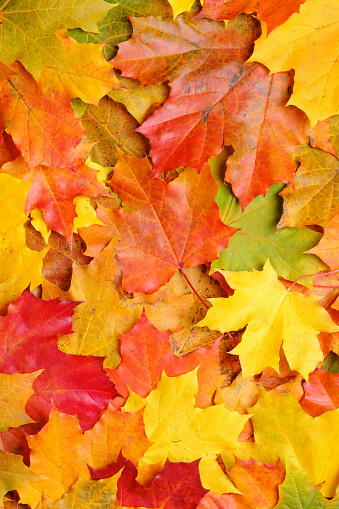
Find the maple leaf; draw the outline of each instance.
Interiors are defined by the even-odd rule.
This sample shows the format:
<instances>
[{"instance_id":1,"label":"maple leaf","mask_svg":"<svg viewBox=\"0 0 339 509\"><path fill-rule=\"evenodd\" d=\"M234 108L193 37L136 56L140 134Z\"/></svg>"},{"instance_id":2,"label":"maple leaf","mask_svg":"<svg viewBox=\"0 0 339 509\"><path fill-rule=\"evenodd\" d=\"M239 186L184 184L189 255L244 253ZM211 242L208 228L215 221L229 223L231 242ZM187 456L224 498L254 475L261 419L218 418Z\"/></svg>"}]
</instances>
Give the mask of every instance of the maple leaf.
<instances>
[{"instance_id":1,"label":"maple leaf","mask_svg":"<svg viewBox=\"0 0 339 509\"><path fill-rule=\"evenodd\" d=\"M255 50L249 61L259 61L269 68L271 72L275 73L280 71L295 70L293 93L289 103L305 111L313 127L318 120L322 120L339 112L334 97L338 75L336 33L339 20L339 15L336 0L328 0L324 3L320 0L309 0L300 6L300 13L293 14L286 22L271 33L266 39L264 35L255 43ZM328 50L324 53L321 49L325 45Z\"/></svg>"},{"instance_id":2,"label":"maple leaf","mask_svg":"<svg viewBox=\"0 0 339 509\"><path fill-rule=\"evenodd\" d=\"M278 459L276 463L270 464L263 464L251 458L250 460L240 460L235 457L235 466L227 473L239 491L249 498L255 507L268 508L273 507L278 501L278 485L284 481L285 475L285 471Z\"/></svg>"},{"instance_id":3,"label":"maple leaf","mask_svg":"<svg viewBox=\"0 0 339 509\"><path fill-rule=\"evenodd\" d=\"M248 324L240 344L234 348L231 352L239 355L244 378L260 373L266 367L270 366L279 371L280 348L282 347L291 369L298 371L307 379L309 373L315 369L319 361L323 361L323 356L317 337L319 331L333 332L339 330L329 315L318 303L320 297L313 295L304 295L286 290L279 280L268 259L262 271L244 272L237 272L221 271L230 285L236 290L234 295L226 299L211 299L213 307L209 309L206 316L198 325L206 326L225 332L239 329Z\"/></svg>"},{"instance_id":4,"label":"maple leaf","mask_svg":"<svg viewBox=\"0 0 339 509\"><path fill-rule=\"evenodd\" d=\"M75 116L66 96L56 92L52 94L35 81L20 63L13 63L12 68L15 72L14 76L10 76L1 87L0 102L0 117L4 124L7 131L11 134L16 145L30 168L41 163L53 168L66 167L73 169L73 158L74 150L85 134L80 122Z\"/></svg>"},{"instance_id":5,"label":"maple leaf","mask_svg":"<svg viewBox=\"0 0 339 509\"><path fill-rule=\"evenodd\" d=\"M211 405L211 393L213 393L218 382L222 382L223 378L220 373L219 362L219 352L220 338L211 347L198 349L193 353L179 358L175 356L171 349L168 332L160 332L150 323L143 312L139 321L127 334L120 336L120 346L121 362L116 370L107 370L111 380L115 383L117 390L123 397L127 398L129 393L128 388L143 398L144 398L156 387L163 369L168 376L178 376L188 372L200 365L197 373L199 386L199 390L196 397L196 405L201 407Z\"/></svg>"},{"instance_id":6,"label":"maple leaf","mask_svg":"<svg viewBox=\"0 0 339 509\"><path fill-rule=\"evenodd\" d=\"M339 505L339 501L337 497L330 501L323 496L318 488L314 486L312 480L307 472L301 470L290 461L287 464L286 473L286 477L284 481L279 487L279 501L275 507L275 509L293 509L296 507L303 509L314 507L321 509L338 509Z\"/></svg>"},{"instance_id":7,"label":"maple leaf","mask_svg":"<svg viewBox=\"0 0 339 509\"><path fill-rule=\"evenodd\" d=\"M293 153L297 145L303 141L308 132L306 116L296 109L284 107L289 98L290 77L286 74L269 76L265 67L245 64L250 53L256 25L247 18L241 17L229 24L224 31L219 24L206 20L188 20L183 17L174 22L149 18L142 19L136 18L133 38L120 46L119 51L113 62L125 75L140 79L146 84L152 84L167 78L171 80L170 98L137 130L150 138L152 149L150 153L154 166L153 176L180 167L192 166L199 170L206 164L208 158L220 152L224 143L233 146L235 151L229 162L228 180L232 182L236 194L246 206L259 192L266 191L272 183L282 180L291 181L294 172ZM148 33L155 31L159 34L159 43L156 37L151 38L152 55L147 41ZM173 42L174 37L181 40L180 44Z\"/></svg>"},{"instance_id":8,"label":"maple leaf","mask_svg":"<svg viewBox=\"0 0 339 509\"><path fill-rule=\"evenodd\" d=\"M327 411L339 408L338 389L339 379L338 375L329 373L323 369L317 369L312 374L311 372L308 382L303 384L305 392L305 396L300 402L303 409L310 415L314 417L322 414Z\"/></svg>"},{"instance_id":9,"label":"maple leaf","mask_svg":"<svg viewBox=\"0 0 339 509\"><path fill-rule=\"evenodd\" d=\"M2 313L6 310L6 306L15 299L30 285L32 290L41 283L41 272L42 260L49 248L43 249L39 252L29 249L26 244L25 231L24 223L29 219L24 213L24 204L31 184L21 182L15 178L8 175L0 174L0 182L1 186L0 197L1 208L0 217L0 288L1 292L0 309Z\"/></svg>"},{"instance_id":10,"label":"maple leaf","mask_svg":"<svg viewBox=\"0 0 339 509\"><path fill-rule=\"evenodd\" d=\"M166 18L172 16L172 10L167 0L152 0L152 3L147 0L139 0L135 1L127 0L115 0L105 17L98 22L98 33L86 32L80 29L69 29L68 34L79 42L84 43L97 43L101 41L105 43L103 51L106 60L111 60L116 53L116 45L121 42L129 38L132 34L132 26L129 19L130 16L158 16Z\"/></svg>"},{"instance_id":11,"label":"maple leaf","mask_svg":"<svg viewBox=\"0 0 339 509\"><path fill-rule=\"evenodd\" d=\"M156 477L150 486L145 487L135 480L137 471L133 464L127 463L118 481L117 503L122 506L135 507L152 507L168 509L195 509L199 503L201 499L208 491L202 487L199 475L198 460L190 463L183 463L179 462L173 463L167 460L162 470Z\"/></svg>"},{"instance_id":12,"label":"maple leaf","mask_svg":"<svg viewBox=\"0 0 339 509\"><path fill-rule=\"evenodd\" d=\"M103 369L103 360L97 357L68 355L60 352L53 363L47 367L35 381L33 387L34 393L27 402L26 408L28 415L38 421L46 423L53 405L61 412L71 415L77 415L82 431L92 428L97 422L102 411L106 409L110 401L115 399L119 394Z\"/></svg>"},{"instance_id":13,"label":"maple leaf","mask_svg":"<svg viewBox=\"0 0 339 509\"><path fill-rule=\"evenodd\" d=\"M317 123L311 131L310 136L310 145L315 148L319 148L337 157L337 154L333 146L330 133L330 129L331 119L336 117L330 117L325 120Z\"/></svg>"},{"instance_id":14,"label":"maple leaf","mask_svg":"<svg viewBox=\"0 0 339 509\"><path fill-rule=\"evenodd\" d=\"M295 161L300 164L295 176L295 190L288 187L284 189L281 193L284 199L284 211L279 224L283 226L295 226L300 227L304 225L318 224L325 227L338 212L339 208L339 202L337 197L336 188L338 180L338 173L339 163L337 158L321 150L312 148L307 145L302 145L296 150L295 157Z\"/></svg>"},{"instance_id":15,"label":"maple leaf","mask_svg":"<svg viewBox=\"0 0 339 509\"><path fill-rule=\"evenodd\" d=\"M87 431L84 435L85 444L84 449L88 452L85 459L86 463L95 469L101 469L114 462L119 458L120 451L126 459L130 459L136 466L150 445L145 432L145 427L143 421L143 411L142 409L137 412L122 412L117 410L110 404L105 412L104 411L100 419L92 429Z\"/></svg>"},{"instance_id":16,"label":"maple leaf","mask_svg":"<svg viewBox=\"0 0 339 509\"><path fill-rule=\"evenodd\" d=\"M339 246L338 237L337 233L339 228L339 216L337 215L332 218L327 225L324 231L324 234L319 243L314 247L307 252L315 254L320 258L333 270L339 269L339 260L338 256Z\"/></svg>"},{"instance_id":17,"label":"maple leaf","mask_svg":"<svg viewBox=\"0 0 339 509\"><path fill-rule=\"evenodd\" d=\"M36 0L30 0L29 9L18 0L10 0L1 8L1 38L0 55L1 61L8 65L17 60L21 61L31 74L38 78L43 68L52 64L59 68L67 68L62 46L54 33L62 26L69 28L79 28L96 31L98 21L111 7L102 1L86 0L82 2L75 0L66 4L62 0L54 1L46 0L42 3Z\"/></svg>"},{"instance_id":18,"label":"maple leaf","mask_svg":"<svg viewBox=\"0 0 339 509\"><path fill-rule=\"evenodd\" d=\"M235 452L236 456L245 459L251 457L263 462L275 462L279 457L283 465L288 458L292 459L296 465L311 474L314 484L325 483L321 489L323 495L329 497L333 496L337 485L338 469L337 457L338 453L338 428L339 410L329 411L315 418L308 415L291 395L274 395L262 389L260 398L255 406L251 408L251 419L254 427L255 443L242 443ZM322 440L318 441L321 435Z\"/></svg>"},{"instance_id":19,"label":"maple leaf","mask_svg":"<svg viewBox=\"0 0 339 509\"><path fill-rule=\"evenodd\" d=\"M265 21L269 33L288 19L293 13L298 12L300 6L307 0L279 0L273 4L264 0L205 0L202 10L197 17L205 17L217 20L230 20L236 17L239 13L243 12L249 14L256 13L259 19Z\"/></svg>"},{"instance_id":20,"label":"maple leaf","mask_svg":"<svg viewBox=\"0 0 339 509\"><path fill-rule=\"evenodd\" d=\"M151 168L147 158L139 160L126 156L120 152L119 159L112 178L109 183L118 194L123 203L123 208L112 212L110 217L119 235L119 243L117 247L117 253L124 267L123 288L130 292L141 292L152 293L168 282L177 269L182 270L182 266L194 266L210 261L217 252L227 246L230 235L234 230L222 224L214 198L217 190L217 186L207 165L199 175L193 169L187 169L173 182L167 184L161 179L150 180Z\"/></svg>"},{"instance_id":21,"label":"maple leaf","mask_svg":"<svg viewBox=\"0 0 339 509\"><path fill-rule=\"evenodd\" d=\"M56 286L48 282L43 283L44 293L44 298L56 298L60 297L65 300L79 300L84 302L77 307L73 320L73 334L59 337L59 347L63 352L75 355L95 355L105 357L104 366L114 368L119 362L118 344L119 334L125 333L138 322L143 308L132 299L128 299L121 290L122 270L118 260L115 255L115 241L111 242L88 266L74 264L73 269L72 283L69 292L63 292ZM110 308L114 309L114 314L109 313Z\"/></svg>"},{"instance_id":22,"label":"maple leaf","mask_svg":"<svg viewBox=\"0 0 339 509\"><path fill-rule=\"evenodd\" d=\"M72 333L72 316L77 302L64 302L55 300L49 301L42 301L26 290L22 295L9 305L7 315L0 318L0 359L0 373L25 373L35 371L53 364L58 356L57 341L58 335Z\"/></svg>"},{"instance_id":23,"label":"maple leaf","mask_svg":"<svg viewBox=\"0 0 339 509\"><path fill-rule=\"evenodd\" d=\"M21 503L28 503L33 509L38 503L40 498L40 494L34 487L34 483L40 480L41 476L34 473L24 464L21 457L7 452L0 451L0 497L1 503L5 494L9 491L16 490L20 495Z\"/></svg>"},{"instance_id":24,"label":"maple leaf","mask_svg":"<svg viewBox=\"0 0 339 509\"><path fill-rule=\"evenodd\" d=\"M261 271L268 257L278 275L292 281L304 275L316 273L327 268L325 264L320 260L303 253L318 243L322 235L307 228L283 228L276 230L276 226L279 221L282 211L282 199L277 193L282 190L284 184L274 184L265 196L257 196L250 204L243 213L234 214L227 224L240 230L231 237L228 248L217 255L219 259L212 263L211 270L222 269L233 271L257 269ZM221 196L219 190L218 197L222 210L229 201L228 196ZM224 195L230 194L229 188L224 188ZM311 284L305 277L301 284ZM318 248L313 248L313 253Z\"/></svg>"},{"instance_id":25,"label":"maple leaf","mask_svg":"<svg viewBox=\"0 0 339 509\"><path fill-rule=\"evenodd\" d=\"M170 461L181 462L190 462L202 458L199 468L203 486L209 489L214 482L213 490L229 491L233 492L235 489L216 463L213 461L216 454L228 447L232 448L236 446L238 436L248 418L237 413L226 410L223 405L217 405L202 409L194 408L194 396L198 389L197 376L195 370L186 374L172 378L168 377L163 373L156 389L151 392L145 401L144 420L147 437L153 443L143 456L140 464L150 464L160 462L164 462L167 457Z\"/></svg>"},{"instance_id":26,"label":"maple leaf","mask_svg":"<svg viewBox=\"0 0 339 509\"><path fill-rule=\"evenodd\" d=\"M87 103L98 104L99 100L110 91L119 87L119 81L113 73L113 68L103 57L102 52L103 44L80 44L68 37L58 37L64 49L66 64L66 69L60 69L53 67L47 67L40 76L39 82L51 91L56 90L67 95L70 100L78 97L83 101Z\"/></svg>"},{"instance_id":27,"label":"maple leaf","mask_svg":"<svg viewBox=\"0 0 339 509\"><path fill-rule=\"evenodd\" d=\"M1 410L0 427L0 431L6 430L10 427L16 427L32 421L25 412L25 406L28 399L34 391L32 387L34 381L41 372L35 372L28 374L0 374L0 406Z\"/></svg>"}]
</instances>

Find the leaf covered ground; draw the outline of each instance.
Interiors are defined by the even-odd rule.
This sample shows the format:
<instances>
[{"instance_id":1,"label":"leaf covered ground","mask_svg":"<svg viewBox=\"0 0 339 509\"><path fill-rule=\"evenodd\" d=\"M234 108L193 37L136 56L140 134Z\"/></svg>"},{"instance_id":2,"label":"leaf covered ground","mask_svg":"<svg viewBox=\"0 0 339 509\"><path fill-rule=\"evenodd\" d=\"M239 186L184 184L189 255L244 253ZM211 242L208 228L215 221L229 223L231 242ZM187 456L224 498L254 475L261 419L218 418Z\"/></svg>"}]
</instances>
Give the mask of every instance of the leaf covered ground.
<instances>
[{"instance_id":1,"label":"leaf covered ground","mask_svg":"<svg viewBox=\"0 0 339 509\"><path fill-rule=\"evenodd\" d=\"M0 506L6 509L99 509L140 508L169 509L339 509L339 101L339 7L338 0L142 0L8 0L0 5Z\"/></svg>"}]
</instances>

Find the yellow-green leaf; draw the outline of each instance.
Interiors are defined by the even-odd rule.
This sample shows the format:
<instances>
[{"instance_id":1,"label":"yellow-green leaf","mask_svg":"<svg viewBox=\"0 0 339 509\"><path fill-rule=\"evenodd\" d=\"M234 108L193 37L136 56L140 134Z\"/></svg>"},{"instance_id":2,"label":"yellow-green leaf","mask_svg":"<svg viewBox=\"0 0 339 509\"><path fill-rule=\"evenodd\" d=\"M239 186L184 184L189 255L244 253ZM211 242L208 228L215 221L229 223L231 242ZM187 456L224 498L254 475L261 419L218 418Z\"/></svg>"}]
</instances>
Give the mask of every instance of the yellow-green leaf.
<instances>
[{"instance_id":1,"label":"yellow-green leaf","mask_svg":"<svg viewBox=\"0 0 339 509\"><path fill-rule=\"evenodd\" d=\"M317 337L319 332L334 332L339 330L338 326L333 322L329 314L318 303L320 297L313 295L303 295L296 292L288 291L279 280L268 259L262 271L242 272L220 271L230 286L235 289L234 295L228 298L209 299L213 305L208 311L206 316L198 325L225 332L241 329L247 325L246 331L243 335L241 343L231 352L240 356L244 379L259 373L265 368L270 366L279 372L280 351L281 345L292 370L297 370L307 379L309 373L315 369L318 363L324 359Z\"/></svg>"}]
</instances>

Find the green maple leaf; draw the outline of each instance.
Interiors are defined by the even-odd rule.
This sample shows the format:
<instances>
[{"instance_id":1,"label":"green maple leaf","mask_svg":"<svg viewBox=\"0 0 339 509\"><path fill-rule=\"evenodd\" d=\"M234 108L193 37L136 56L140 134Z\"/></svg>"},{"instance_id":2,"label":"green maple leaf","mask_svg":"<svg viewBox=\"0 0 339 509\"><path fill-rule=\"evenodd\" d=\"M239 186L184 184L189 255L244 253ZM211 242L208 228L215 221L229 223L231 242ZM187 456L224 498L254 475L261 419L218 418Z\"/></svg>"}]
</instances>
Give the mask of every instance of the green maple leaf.
<instances>
[{"instance_id":1,"label":"green maple leaf","mask_svg":"<svg viewBox=\"0 0 339 509\"><path fill-rule=\"evenodd\" d=\"M63 69L67 68L64 52L61 44L54 33L62 27L71 28L79 27L85 30L97 31L97 23L106 13L110 8L109 4L101 0L3 0L0 5L1 16L0 35L0 60L7 65L18 59L37 80L44 66L52 66Z\"/></svg>"}]
</instances>

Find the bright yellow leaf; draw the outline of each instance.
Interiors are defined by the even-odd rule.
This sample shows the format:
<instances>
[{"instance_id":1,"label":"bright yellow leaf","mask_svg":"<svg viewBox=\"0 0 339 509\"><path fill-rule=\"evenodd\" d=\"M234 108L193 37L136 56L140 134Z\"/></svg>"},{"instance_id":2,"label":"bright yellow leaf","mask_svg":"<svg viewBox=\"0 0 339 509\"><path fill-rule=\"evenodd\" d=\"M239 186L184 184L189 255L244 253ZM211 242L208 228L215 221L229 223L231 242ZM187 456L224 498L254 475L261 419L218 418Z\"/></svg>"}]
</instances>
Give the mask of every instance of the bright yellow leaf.
<instances>
[{"instance_id":1,"label":"bright yellow leaf","mask_svg":"<svg viewBox=\"0 0 339 509\"><path fill-rule=\"evenodd\" d=\"M307 114L313 127L319 121L339 112L339 103L337 99L337 89L339 77L339 41L338 37L339 23L339 5L337 0L307 0L300 8L300 13L295 13L283 24L277 28L266 38L264 34L255 42L255 50L249 61L257 61L267 66L272 73L283 71L295 70L293 93L288 103L297 106Z\"/></svg>"},{"instance_id":2,"label":"bright yellow leaf","mask_svg":"<svg viewBox=\"0 0 339 509\"><path fill-rule=\"evenodd\" d=\"M25 289L29 284L32 290L42 282L41 273L42 261L49 248L38 251L30 250L26 245L24 224L28 219L24 212L26 197L31 184L22 182L14 177L4 174L0 174L0 291L1 295L0 300L0 310L4 310L7 304L18 297Z\"/></svg>"},{"instance_id":3,"label":"bright yellow leaf","mask_svg":"<svg viewBox=\"0 0 339 509\"><path fill-rule=\"evenodd\" d=\"M315 485L326 481L321 490L324 496L329 497L334 496L339 476L339 409L326 412L318 417L314 418L305 413L297 401L289 394L285 397L269 393L262 389L258 403L250 410L252 415L251 419L254 427L255 443L242 443L234 455L243 459L251 457L263 462L273 463L279 457L283 464L289 457L300 468L310 473Z\"/></svg>"},{"instance_id":4,"label":"bright yellow leaf","mask_svg":"<svg viewBox=\"0 0 339 509\"><path fill-rule=\"evenodd\" d=\"M74 220L74 232L77 233L79 228L86 227L97 224L101 225L105 224L97 218L96 213L94 209L90 203L90 198L85 196L77 196L74 200L76 206L75 209L77 216Z\"/></svg>"},{"instance_id":5,"label":"bright yellow leaf","mask_svg":"<svg viewBox=\"0 0 339 509\"><path fill-rule=\"evenodd\" d=\"M136 324L141 316L142 306L127 298L121 289L122 273L122 268L115 254L115 241L113 240L103 251L99 253L91 263L85 266L76 264L73 265L72 283L69 292L64 292L54 285L47 282L43 283L44 298L48 299L59 298L66 300L84 301L76 307L73 317L73 334L59 337L59 348L66 353L78 355L91 355L107 357L104 362L105 367L115 368L120 363L119 346L119 334L124 334Z\"/></svg>"},{"instance_id":6,"label":"bright yellow leaf","mask_svg":"<svg viewBox=\"0 0 339 509\"><path fill-rule=\"evenodd\" d=\"M59 36L64 52L66 64L66 69L60 69L53 67L47 67L42 73L38 81L49 89L66 93L70 100L77 97L87 103L97 104L101 98L113 89L119 87L119 82L113 73L113 66L106 61L102 54L103 43L96 44L86 43L79 43L66 36L63 37Z\"/></svg>"},{"instance_id":7,"label":"bright yellow leaf","mask_svg":"<svg viewBox=\"0 0 339 509\"><path fill-rule=\"evenodd\" d=\"M40 209L36 208L30 214L30 215L32 219L31 223L34 228L39 232L40 232L42 236L46 243L47 244L48 244L48 240L51 232L51 230L49 230L43 217L43 213Z\"/></svg>"},{"instance_id":8,"label":"bright yellow leaf","mask_svg":"<svg viewBox=\"0 0 339 509\"><path fill-rule=\"evenodd\" d=\"M35 371L37 372L25 374L18 373L8 374L0 374L0 432L12 427L14 428L27 423L34 422L25 412L25 406L28 399L35 392L32 388L33 382L42 371Z\"/></svg>"},{"instance_id":9,"label":"bright yellow leaf","mask_svg":"<svg viewBox=\"0 0 339 509\"><path fill-rule=\"evenodd\" d=\"M148 464L164 463L167 458L173 462L192 462L202 457L199 468L203 486L222 492L229 491L236 492L235 488L225 475L215 476L216 465L214 461L216 455L226 448L234 448L237 444L237 438L249 416L243 416L225 409L223 405L210 406L204 409L195 408L195 395L198 391L198 385L196 369L181 376L170 378L163 372L156 389L152 391L146 399L144 414L145 429L148 438L153 444L146 452L140 463L141 465ZM209 481L214 478L213 487Z\"/></svg>"},{"instance_id":10,"label":"bright yellow leaf","mask_svg":"<svg viewBox=\"0 0 339 509\"><path fill-rule=\"evenodd\" d=\"M180 14L186 11L189 11L194 3L194 0L169 0L169 2L173 10L173 13L174 19Z\"/></svg>"},{"instance_id":11,"label":"bright yellow leaf","mask_svg":"<svg viewBox=\"0 0 339 509\"><path fill-rule=\"evenodd\" d=\"M242 272L220 271L230 286L235 289L234 295L228 298L209 299L213 305L208 311L206 316L198 325L225 332L240 329L248 325L241 341L231 353L239 355L244 379L259 373L269 366L279 372L280 348L282 346L291 369L298 371L307 379L310 372L314 370L319 362L323 360L323 355L317 337L319 332L334 332L339 330L338 326L333 322L330 316L318 303L320 297L313 295L303 295L296 292L288 291L279 280L268 259L262 271Z\"/></svg>"}]
</instances>

